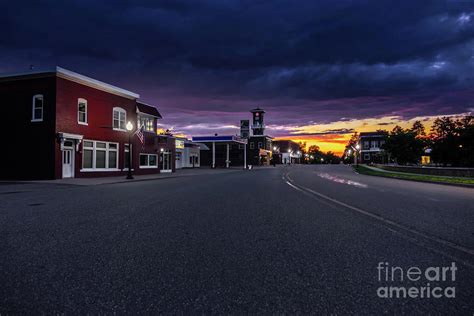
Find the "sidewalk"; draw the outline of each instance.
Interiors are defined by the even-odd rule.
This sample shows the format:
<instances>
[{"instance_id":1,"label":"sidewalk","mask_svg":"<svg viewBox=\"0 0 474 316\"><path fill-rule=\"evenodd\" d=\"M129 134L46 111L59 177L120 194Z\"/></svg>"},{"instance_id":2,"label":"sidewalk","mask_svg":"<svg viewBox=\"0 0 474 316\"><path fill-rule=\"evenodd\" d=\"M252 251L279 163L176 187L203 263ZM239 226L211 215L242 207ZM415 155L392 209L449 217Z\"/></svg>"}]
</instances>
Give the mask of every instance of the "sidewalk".
<instances>
[{"instance_id":1,"label":"sidewalk","mask_svg":"<svg viewBox=\"0 0 474 316\"><path fill-rule=\"evenodd\" d=\"M72 178L49 180L16 181L0 181L0 183L17 184L54 184L67 185L88 186L110 184L135 182L155 180L172 178L194 176L213 174L218 174L238 172L244 172L243 168L239 167L232 167L227 169L223 168L219 168L213 169L209 168L179 169L172 173L165 173L142 175L133 175L134 179L129 180L125 179L125 176L103 177L95 178ZM247 172L251 172L262 169L268 169L274 167L260 166L262 167L257 167L251 170L247 170Z\"/></svg>"},{"instance_id":2,"label":"sidewalk","mask_svg":"<svg viewBox=\"0 0 474 316\"><path fill-rule=\"evenodd\" d=\"M362 165L356 166L351 166L354 168L356 173L364 175L384 177L389 178L393 178L401 180L417 181L418 182L448 185L465 187L474 188L474 178L459 177L439 176L420 174L411 173L397 172L386 170L371 166L366 165Z\"/></svg>"},{"instance_id":3,"label":"sidewalk","mask_svg":"<svg viewBox=\"0 0 474 316\"><path fill-rule=\"evenodd\" d=\"M386 173L391 174L410 175L429 176L434 177L447 178L451 178L455 179L460 178L464 178L462 177L448 176L444 176L425 174L411 172L407 172L395 171L387 170L383 169L368 165L365 165L363 166L374 171Z\"/></svg>"}]
</instances>

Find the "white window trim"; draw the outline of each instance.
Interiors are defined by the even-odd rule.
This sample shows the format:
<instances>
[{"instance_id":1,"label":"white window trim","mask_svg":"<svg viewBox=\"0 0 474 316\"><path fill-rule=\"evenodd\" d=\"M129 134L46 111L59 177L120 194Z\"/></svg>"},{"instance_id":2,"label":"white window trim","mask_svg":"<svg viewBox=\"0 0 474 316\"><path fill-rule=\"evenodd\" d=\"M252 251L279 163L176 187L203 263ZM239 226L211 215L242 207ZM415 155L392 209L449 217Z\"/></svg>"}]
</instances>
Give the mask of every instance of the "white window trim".
<instances>
[{"instance_id":1,"label":"white window trim","mask_svg":"<svg viewBox=\"0 0 474 316\"><path fill-rule=\"evenodd\" d=\"M41 94L37 94L33 96L32 101L32 111L31 122L42 122L44 117L44 96ZM42 101L41 114L41 118L35 118L35 99L38 97L40 97Z\"/></svg>"},{"instance_id":2,"label":"white window trim","mask_svg":"<svg viewBox=\"0 0 474 316\"><path fill-rule=\"evenodd\" d=\"M78 124L83 125L88 125L88 102L86 99L82 98L78 98L77 107L77 118ZM85 122L81 122L80 119L79 105L80 103L84 103L85 105Z\"/></svg>"},{"instance_id":3,"label":"white window trim","mask_svg":"<svg viewBox=\"0 0 474 316\"><path fill-rule=\"evenodd\" d=\"M88 172L117 171L122 170L118 168L119 160L119 156L120 152L119 143L102 141L90 140L85 139L82 143L83 144L82 151L82 168L79 170L82 172ZM105 159L106 168L96 168L96 152L97 150L106 152ZM84 150L92 150L92 168L84 168ZM108 168L109 162L109 151L113 151L117 153L116 158L116 168ZM95 143L106 143L106 148L97 148ZM84 146L85 142L93 142L93 147L88 147ZM108 145L113 144L117 145L117 149L110 149Z\"/></svg>"},{"instance_id":4,"label":"white window trim","mask_svg":"<svg viewBox=\"0 0 474 316\"><path fill-rule=\"evenodd\" d=\"M158 155L156 154L140 153L139 156L139 169L157 169L158 167L159 162L158 159ZM156 165L148 165L142 166L140 163L140 156L143 156L141 155L151 156L155 156L156 158ZM149 164L149 160L148 158L148 162Z\"/></svg>"},{"instance_id":5,"label":"white window trim","mask_svg":"<svg viewBox=\"0 0 474 316\"><path fill-rule=\"evenodd\" d=\"M127 114L126 110L120 107L114 107L113 110L112 120L112 124L113 130L118 131L127 132L127 131L124 127L123 129L119 128L116 128L114 125L114 114L115 112L124 113L124 125L128 124L127 123ZM120 114L119 115L119 123L120 121Z\"/></svg>"}]
</instances>

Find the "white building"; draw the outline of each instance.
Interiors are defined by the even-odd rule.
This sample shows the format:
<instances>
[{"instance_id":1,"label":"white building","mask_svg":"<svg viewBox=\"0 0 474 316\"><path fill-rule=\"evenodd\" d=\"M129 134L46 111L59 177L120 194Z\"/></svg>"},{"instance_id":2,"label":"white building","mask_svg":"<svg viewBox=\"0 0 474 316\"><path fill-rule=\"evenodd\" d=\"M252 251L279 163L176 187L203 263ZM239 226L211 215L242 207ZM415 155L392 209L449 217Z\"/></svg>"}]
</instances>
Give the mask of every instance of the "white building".
<instances>
[{"instance_id":1,"label":"white building","mask_svg":"<svg viewBox=\"0 0 474 316\"><path fill-rule=\"evenodd\" d=\"M184 138L176 138L176 153L175 157L176 161L176 169L189 168L196 168L200 167L200 150L209 150L209 148L200 148L206 145L195 143Z\"/></svg>"}]
</instances>

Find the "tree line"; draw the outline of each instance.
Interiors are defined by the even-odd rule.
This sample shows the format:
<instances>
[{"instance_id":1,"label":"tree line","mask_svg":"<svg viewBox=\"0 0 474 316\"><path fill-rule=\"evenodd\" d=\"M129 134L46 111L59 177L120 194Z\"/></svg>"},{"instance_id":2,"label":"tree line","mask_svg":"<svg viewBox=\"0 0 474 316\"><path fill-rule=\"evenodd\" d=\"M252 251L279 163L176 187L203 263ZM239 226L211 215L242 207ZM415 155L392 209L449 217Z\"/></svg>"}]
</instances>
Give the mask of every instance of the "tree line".
<instances>
[{"instance_id":1,"label":"tree line","mask_svg":"<svg viewBox=\"0 0 474 316\"><path fill-rule=\"evenodd\" d=\"M413 125L409 128L403 128L399 126L395 126L391 132L380 130L378 132L385 134L383 147L383 155L386 155L386 161L403 165L420 163L422 155L426 155L430 156L431 162L438 165L462 167L474 167L474 116L471 115L460 118L444 117L438 118L434 121L428 134L425 131L425 127L421 121L415 121ZM351 162L354 154L351 150L358 142L358 136L356 132L351 138L346 146L346 150L342 158L346 162Z\"/></svg>"}]
</instances>

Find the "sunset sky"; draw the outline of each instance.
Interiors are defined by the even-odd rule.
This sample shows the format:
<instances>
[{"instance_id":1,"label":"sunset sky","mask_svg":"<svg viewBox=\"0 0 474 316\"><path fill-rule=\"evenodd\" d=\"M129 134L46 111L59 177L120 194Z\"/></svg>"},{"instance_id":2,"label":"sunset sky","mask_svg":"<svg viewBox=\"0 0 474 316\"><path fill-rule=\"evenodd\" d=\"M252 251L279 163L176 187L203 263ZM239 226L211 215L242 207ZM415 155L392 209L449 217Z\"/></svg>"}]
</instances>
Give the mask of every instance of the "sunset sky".
<instances>
[{"instance_id":1,"label":"sunset sky","mask_svg":"<svg viewBox=\"0 0 474 316\"><path fill-rule=\"evenodd\" d=\"M0 72L27 71L32 64L36 70L47 69L57 65L139 93L144 101L157 106L163 116L162 126L189 136L238 133L239 120L250 118L249 110L258 106L266 110L267 133L272 136L315 143L325 150L341 152L352 132L394 128L396 124L408 126L417 118L430 125L435 116L474 112L474 1L335 1L247 0L184 1L180 0L152 1L53 1L41 0L25 6L19 1L13 1L0 5L4 16L0 21Z\"/></svg>"}]
</instances>

